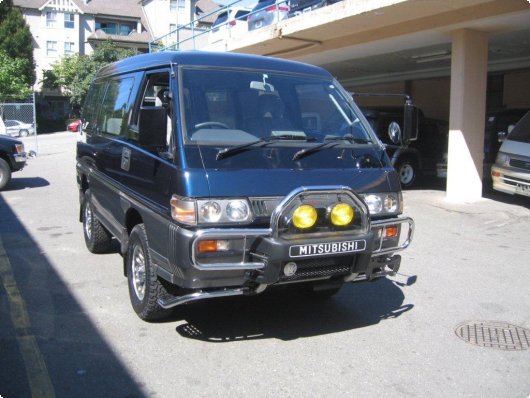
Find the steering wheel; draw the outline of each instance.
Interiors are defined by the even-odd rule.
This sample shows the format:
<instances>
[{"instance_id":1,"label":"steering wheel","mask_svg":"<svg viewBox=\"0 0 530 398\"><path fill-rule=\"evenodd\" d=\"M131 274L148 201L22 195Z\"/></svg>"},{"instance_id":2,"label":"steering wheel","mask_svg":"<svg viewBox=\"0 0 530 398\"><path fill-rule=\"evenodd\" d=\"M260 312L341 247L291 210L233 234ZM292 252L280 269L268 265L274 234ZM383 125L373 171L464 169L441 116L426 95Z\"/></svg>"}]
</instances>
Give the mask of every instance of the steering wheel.
<instances>
[{"instance_id":1,"label":"steering wheel","mask_svg":"<svg viewBox=\"0 0 530 398\"><path fill-rule=\"evenodd\" d=\"M220 127L225 129L229 129L231 128L227 125L221 122L213 121L209 121L205 122L199 123L194 126L196 130L197 129L198 129L206 127Z\"/></svg>"}]
</instances>

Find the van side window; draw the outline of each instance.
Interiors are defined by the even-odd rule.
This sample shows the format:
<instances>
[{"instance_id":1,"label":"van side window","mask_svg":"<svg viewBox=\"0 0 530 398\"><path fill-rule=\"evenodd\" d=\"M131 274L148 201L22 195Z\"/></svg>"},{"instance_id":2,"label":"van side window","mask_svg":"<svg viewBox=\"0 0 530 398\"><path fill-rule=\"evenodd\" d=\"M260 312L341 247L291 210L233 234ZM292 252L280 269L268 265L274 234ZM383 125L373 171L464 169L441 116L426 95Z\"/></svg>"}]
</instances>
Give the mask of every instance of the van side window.
<instances>
[{"instance_id":1,"label":"van side window","mask_svg":"<svg viewBox=\"0 0 530 398\"><path fill-rule=\"evenodd\" d=\"M117 136L124 134L128 124L130 111L132 106L131 93L134 83L134 77L112 80L110 80L97 120L97 125L101 133Z\"/></svg>"},{"instance_id":2,"label":"van side window","mask_svg":"<svg viewBox=\"0 0 530 398\"><path fill-rule=\"evenodd\" d=\"M135 123L138 127L139 132L138 141L140 145L147 150L153 152L166 152L171 145L172 129L171 108L169 80L169 72L159 72L146 75L145 85L140 103L140 108L138 113L135 117L136 119Z\"/></svg>"},{"instance_id":3,"label":"van side window","mask_svg":"<svg viewBox=\"0 0 530 398\"><path fill-rule=\"evenodd\" d=\"M98 105L102 102L106 87L107 87L107 82L98 81L98 82L93 83L93 87L89 91L83 109L83 120L86 125L87 126L83 129L89 133L95 132L96 124L98 113Z\"/></svg>"}]
</instances>

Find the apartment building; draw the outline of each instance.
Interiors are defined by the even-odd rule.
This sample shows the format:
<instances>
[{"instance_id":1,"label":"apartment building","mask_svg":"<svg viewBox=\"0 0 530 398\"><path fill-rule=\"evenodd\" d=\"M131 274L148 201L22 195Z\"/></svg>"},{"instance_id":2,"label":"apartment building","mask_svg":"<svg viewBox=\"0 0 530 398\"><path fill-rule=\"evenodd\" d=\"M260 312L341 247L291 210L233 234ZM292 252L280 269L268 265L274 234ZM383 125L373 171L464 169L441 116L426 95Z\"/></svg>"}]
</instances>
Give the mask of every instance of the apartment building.
<instances>
[{"instance_id":1,"label":"apartment building","mask_svg":"<svg viewBox=\"0 0 530 398\"><path fill-rule=\"evenodd\" d=\"M51 69L52 65L64 56L77 53L82 54L89 54L103 41L110 40L122 47L133 48L147 53L150 41L166 34L180 25L188 24L193 19L198 8L196 0L25 0L13 0L14 5L20 9L30 28L34 41L34 57L36 64L36 79L35 90L39 92L40 109L46 118L53 119L65 118L70 111L69 101L59 91L42 88L43 71ZM206 5L207 10L212 8Z\"/></svg>"}]
</instances>

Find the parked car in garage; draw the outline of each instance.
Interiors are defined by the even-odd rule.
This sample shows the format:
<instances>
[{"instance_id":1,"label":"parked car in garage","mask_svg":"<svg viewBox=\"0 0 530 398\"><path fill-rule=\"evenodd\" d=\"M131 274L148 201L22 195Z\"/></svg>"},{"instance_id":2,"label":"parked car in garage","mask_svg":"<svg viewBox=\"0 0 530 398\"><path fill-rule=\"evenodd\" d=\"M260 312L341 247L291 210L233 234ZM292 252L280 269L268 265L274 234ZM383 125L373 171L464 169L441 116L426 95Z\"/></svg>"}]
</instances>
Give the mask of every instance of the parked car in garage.
<instances>
[{"instance_id":1,"label":"parked car in garage","mask_svg":"<svg viewBox=\"0 0 530 398\"><path fill-rule=\"evenodd\" d=\"M218 14L216 20L215 20L209 33L208 42L211 44L236 37L240 37L245 34L248 30L247 16L251 10L250 8L238 7L229 7L221 10Z\"/></svg>"},{"instance_id":2,"label":"parked car in garage","mask_svg":"<svg viewBox=\"0 0 530 398\"><path fill-rule=\"evenodd\" d=\"M523 116L510 133L504 139L497 155L495 163L492 167L491 172L493 183L493 189L510 194L515 194L530 197L530 111L524 116ZM502 138L505 133L501 132L499 137Z\"/></svg>"},{"instance_id":3,"label":"parked car in garage","mask_svg":"<svg viewBox=\"0 0 530 398\"><path fill-rule=\"evenodd\" d=\"M35 133L34 125L31 123L26 123L16 120L5 120L4 122L6 130L6 135L14 137L25 137L29 135L34 135Z\"/></svg>"},{"instance_id":4,"label":"parked car in garage","mask_svg":"<svg viewBox=\"0 0 530 398\"><path fill-rule=\"evenodd\" d=\"M0 191L10 182L12 173L20 170L26 165L27 156L22 142L13 138L5 136L0 136Z\"/></svg>"},{"instance_id":5,"label":"parked car in garage","mask_svg":"<svg viewBox=\"0 0 530 398\"><path fill-rule=\"evenodd\" d=\"M414 186L419 175L435 174L437 164L447 150L448 123L442 120L427 118L420 114L418 132L418 139L405 148L399 148L393 142L391 136L396 125L402 128L403 124L403 107L364 107L363 113L381 140L387 147L387 151L399 176L402 187L407 188Z\"/></svg>"},{"instance_id":6,"label":"parked car in garage","mask_svg":"<svg viewBox=\"0 0 530 398\"><path fill-rule=\"evenodd\" d=\"M505 133L505 135L509 133L517 123L530 109L520 108L508 108L487 113L485 124L484 147L484 154L483 175L486 180L490 178L491 174L491 167L495 160L499 149L501 145L501 141L499 141L498 136L499 132ZM437 165L437 176L440 178L447 178L447 153L444 153L443 158Z\"/></svg>"},{"instance_id":7,"label":"parked car in garage","mask_svg":"<svg viewBox=\"0 0 530 398\"><path fill-rule=\"evenodd\" d=\"M262 27L274 24L281 20L288 18L289 6L287 0L280 1L276 0L259 0L248 16L248 29L249 31L261 28Z\"/></svg>"}]
</instances>

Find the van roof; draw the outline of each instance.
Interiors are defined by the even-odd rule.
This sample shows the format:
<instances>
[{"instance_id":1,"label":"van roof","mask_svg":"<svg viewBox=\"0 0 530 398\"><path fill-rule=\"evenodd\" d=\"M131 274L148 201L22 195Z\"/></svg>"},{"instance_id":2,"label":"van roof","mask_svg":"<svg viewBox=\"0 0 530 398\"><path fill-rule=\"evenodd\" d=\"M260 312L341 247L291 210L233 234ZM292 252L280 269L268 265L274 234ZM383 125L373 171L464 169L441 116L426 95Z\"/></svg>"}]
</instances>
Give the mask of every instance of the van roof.
<instances>
[{"instance_id":1,"label":"van roof","mask_svg":"<svg viewBox=\"0 0 530 398\"><path fill-rule=\"evenodd\" d=\"M330 73L319 67L298 62L258 55L218 52L194 51L168 51L138 55L121 60L103 67L97 74L97 78L139 70L145 70L163 67L171 64L201 66L209 67L253 69L268 71L289 72L331 78Z\"/></svg>"}]
</instances>

